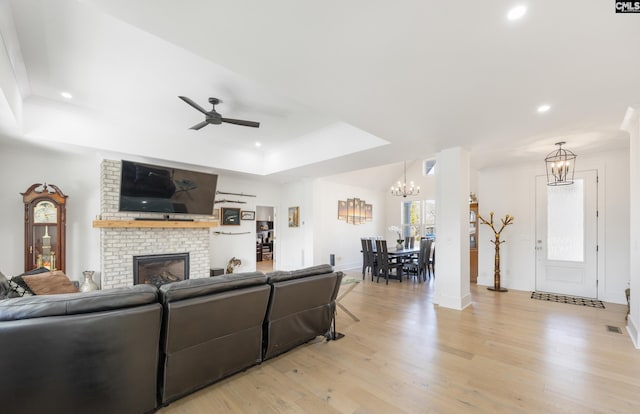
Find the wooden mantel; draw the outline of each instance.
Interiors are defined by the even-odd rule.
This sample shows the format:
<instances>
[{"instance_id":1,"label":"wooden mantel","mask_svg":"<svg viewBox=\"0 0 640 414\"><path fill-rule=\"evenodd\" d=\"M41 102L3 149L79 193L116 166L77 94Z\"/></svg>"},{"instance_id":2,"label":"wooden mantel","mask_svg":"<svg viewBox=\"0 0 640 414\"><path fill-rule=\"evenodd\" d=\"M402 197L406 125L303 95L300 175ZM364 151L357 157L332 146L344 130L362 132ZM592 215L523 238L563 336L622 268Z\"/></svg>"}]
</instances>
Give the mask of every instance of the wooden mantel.
<instances>
[{"instance_id":1,"label":"wooden mantel","mask_svg":"<svg viewBox=\"0 0 640 414\"><path fill-rule=\"evenodd\" d=\"M218 227L219 221L183 221L161 220L94 220L92 224L94 228L205 228Z\"/></svg>"}]
</instances>

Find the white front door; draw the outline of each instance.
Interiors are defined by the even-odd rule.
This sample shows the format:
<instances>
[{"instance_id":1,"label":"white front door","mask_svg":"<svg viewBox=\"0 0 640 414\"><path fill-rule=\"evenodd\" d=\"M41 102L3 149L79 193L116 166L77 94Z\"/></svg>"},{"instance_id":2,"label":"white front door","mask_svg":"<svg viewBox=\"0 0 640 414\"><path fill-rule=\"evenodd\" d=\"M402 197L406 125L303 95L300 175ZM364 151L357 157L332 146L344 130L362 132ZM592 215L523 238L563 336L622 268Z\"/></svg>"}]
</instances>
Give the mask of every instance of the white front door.
<instances>
[{"instance_id":1,"label":"white front door","mask_svg":"<svg viewBox=\"0 0 640 414\"><path fill-rule=\"evenodd\" d=\"M574 184L561 186L546 186L546 176L536 177L536 290L541 291L593 298L597 296L597 170L576 172Z\"/></svg>"}]
</instances>

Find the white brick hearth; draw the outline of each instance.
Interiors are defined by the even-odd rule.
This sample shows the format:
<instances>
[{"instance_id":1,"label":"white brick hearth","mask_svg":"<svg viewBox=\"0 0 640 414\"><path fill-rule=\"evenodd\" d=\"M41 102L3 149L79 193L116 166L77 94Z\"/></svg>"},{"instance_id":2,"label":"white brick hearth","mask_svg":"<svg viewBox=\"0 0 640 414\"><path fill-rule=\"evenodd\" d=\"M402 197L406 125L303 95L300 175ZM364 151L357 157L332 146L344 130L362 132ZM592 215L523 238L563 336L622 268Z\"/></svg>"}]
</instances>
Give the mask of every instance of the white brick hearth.
<instances>
[{"instance_id":1,"label":"white brick hearth","mask_svg":"<svg viewBox=\"0 0 640 414\"><path fill-rule=\"evenodd\" d=\"M210 232L208 228L101 228L101 285L103 289L128 286L133 285L133 256L154 254L189 253L190 267L189 278L208 277L210 268L209 247ZM159 218L161 214L119 212L119 193L121 162L114 160L103 160L101 166L101 220L129 220L139 217L154 217ZM192 218L197 221L206 221L206 217L185 215L184 218Z\"/></svg>"}]
</instances>

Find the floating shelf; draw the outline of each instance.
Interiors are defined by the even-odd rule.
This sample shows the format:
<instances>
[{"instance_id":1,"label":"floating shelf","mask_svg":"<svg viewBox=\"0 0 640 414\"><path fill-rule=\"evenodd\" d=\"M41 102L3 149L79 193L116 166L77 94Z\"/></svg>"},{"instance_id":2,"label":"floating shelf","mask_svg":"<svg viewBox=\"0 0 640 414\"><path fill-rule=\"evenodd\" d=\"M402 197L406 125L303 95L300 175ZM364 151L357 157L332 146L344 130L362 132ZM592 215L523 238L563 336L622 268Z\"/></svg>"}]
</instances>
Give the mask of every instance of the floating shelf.
<instances>
[{"instance_id":1,"label":"floating shelf","mask_svg":"<svg viewBox=\"0 0 640 414\"><path fill-rule=\"evenodd\" d=\"M218 221L182 221L160 220L155 221L143 220L94 220L92 224L94 228L207 228L218 227L219 223Z\"/></svg>"}]
</instances>

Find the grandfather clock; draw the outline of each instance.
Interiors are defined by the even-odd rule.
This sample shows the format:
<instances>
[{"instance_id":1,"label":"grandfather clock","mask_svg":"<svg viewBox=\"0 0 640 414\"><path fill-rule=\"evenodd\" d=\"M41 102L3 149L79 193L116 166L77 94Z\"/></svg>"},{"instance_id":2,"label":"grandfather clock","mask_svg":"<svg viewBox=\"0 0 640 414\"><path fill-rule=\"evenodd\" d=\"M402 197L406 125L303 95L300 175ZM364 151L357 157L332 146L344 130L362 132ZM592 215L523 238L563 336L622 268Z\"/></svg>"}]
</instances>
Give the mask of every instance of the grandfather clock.
<instances>
[{"instance_id":1,"label":"grandfather clock","mask_svg":"<svg viewBox=\"0 0 640 414\"><path fill-rule=\"evenodd\" d=\"M25 272L40 267L45 267L51 270L60 270L65 271L66 219L66 203L67 197L56 185L36 183L32 185L23 193L25 228Z\"/></svg>"}]
</instances>

